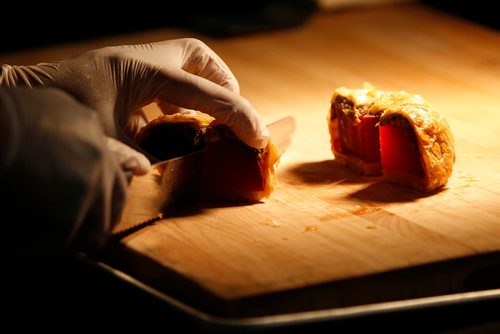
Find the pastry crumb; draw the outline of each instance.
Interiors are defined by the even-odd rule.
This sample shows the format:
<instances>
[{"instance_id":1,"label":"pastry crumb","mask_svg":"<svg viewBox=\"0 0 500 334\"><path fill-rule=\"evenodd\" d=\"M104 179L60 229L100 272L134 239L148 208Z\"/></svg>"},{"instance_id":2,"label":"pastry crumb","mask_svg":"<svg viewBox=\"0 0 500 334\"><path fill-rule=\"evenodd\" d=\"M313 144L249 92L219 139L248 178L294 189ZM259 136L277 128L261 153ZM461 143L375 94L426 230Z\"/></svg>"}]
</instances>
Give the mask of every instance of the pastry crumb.
<instances>
[{"instance_id":1,"label":"pastry crumb","mask_svg":"<svg viewBox=\"0 0 500 334\"><path fill-rule=\"evenodd\" d=\"M265 219L259 222L259 224L264 225L265 225L273 227L280 227L281 225L282 224L274 220L270 219Z\"/></svg>"},{"instance_id":2,"label":"pastry crumb","mask_svg":"<svg viewBox=\"0 0 500 334\"><path fill-rule=\"evenodd\" d=\"M469 173L466 173L462 171L460 171L458 177L458 178L465 179L467 181L479 181L481 180L477 177L476 177Z\"/></svg>"},{"instance_id":3,"label":"pastry crumb","mask_svg":"<svg viewBox=\"0 0 500 334\"><path fill-rule=\"evenodd\" d=\"M309 225L304 228L304 232L310 232L318 230L318 227L315 225Z\"/></svg>"}]
</instances>

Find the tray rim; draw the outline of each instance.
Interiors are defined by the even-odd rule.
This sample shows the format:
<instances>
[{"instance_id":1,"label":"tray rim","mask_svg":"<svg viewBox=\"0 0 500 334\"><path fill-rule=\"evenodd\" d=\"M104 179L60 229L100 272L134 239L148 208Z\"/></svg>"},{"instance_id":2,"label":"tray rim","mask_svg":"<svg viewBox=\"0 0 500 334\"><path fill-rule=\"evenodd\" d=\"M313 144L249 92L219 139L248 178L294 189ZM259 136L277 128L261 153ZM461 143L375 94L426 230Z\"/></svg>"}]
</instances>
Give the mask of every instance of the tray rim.
<instances>
[{"instance_id":1,"label":"tray rim","mask_svg":"<svg viewBox=\"0 0 500 334\"><path fill-rule=\"evenodd\" d=\"M147 284L107 263L93 259L84 253L78 253L77 258L85 263L109 274L147 293L151 296L160 300L184 315L196 320L206 328L210 327L230 329L235 328L253 329L275 327L287 327L295 325L328 321L338 321L353 318L360 318L377 315L387 314L392 312L421 310L427 308L438 307L493 300L500 300L500 288L482 290L408 299L342 307L329 308L316 310L284 313L260 316L238 317L214 315L199 309Z\"/></svg>"}]
</instances>

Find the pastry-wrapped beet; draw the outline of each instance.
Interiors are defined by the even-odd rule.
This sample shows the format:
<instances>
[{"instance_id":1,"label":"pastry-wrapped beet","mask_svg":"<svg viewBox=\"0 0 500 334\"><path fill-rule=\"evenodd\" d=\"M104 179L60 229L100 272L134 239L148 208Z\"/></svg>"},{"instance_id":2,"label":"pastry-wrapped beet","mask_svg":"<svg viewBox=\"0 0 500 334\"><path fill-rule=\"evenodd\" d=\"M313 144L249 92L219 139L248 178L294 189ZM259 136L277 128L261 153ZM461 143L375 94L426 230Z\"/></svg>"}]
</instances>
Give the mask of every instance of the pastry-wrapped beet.
<instances>
[{"instance_id":1,"label":"pastry-wrapped beet","mask_svg":"<svg viewBox=\"0 0 500 334\"><path fill-rule=\"evenodd\" d=\"M367 84L364 88L352 90L342 87L335 90L331 102L331 108L328 114L328 122L331 139L331 147L336 159L366 175L383 175L383 179L417 189L424 192L429 192L446 184L452 171L455 160L454 141L450 128L446 120L442 117L425 102L420 95L399 91L383 92Z\"/></svg>"},{"instance_id":2,"label":"pastry-wrapped beet","mask_svg":"<svg viewBox=\"0 0 500 334\"><path fill-rule=\"evenodd\" d=\"M452 172L455 159L454 139L449 126L445 119L441 116L428 105L424 104L414 104L410 103L403 105L392 105L386 109L380 118L380 133L382 166L386 180L409 186L421 191L428 192L441 187L446 184Z\"/></svg>"},{"instance_id":3,"label":"pastry-wrapped beet","mask_svg":"<svg viewBox=\"0 0 500 334\"><path fill-rule=\"evenodd\" d=\"M202 196L204 200L226 201L257 202L270 196L276 183L275 169L279 161L279 154L272 141L263 149L258 150L247 145L234 136L229 128L221 124L215 125L214 118L203 113L183 114L161 115L143 127L135 138L136 142L146 151L159 160L168 159L181 156L204 148L201 170L202 170Z\"/></svg>"},{"instance_id":4,"label":"pastry-wrapped beet","mask_svg":"<svg viewBox=\"0 0 500 334\"><path fill-rule=\"evenodd\" d=\"M221 125L207 128L206 139L206 146L203 161L203 183L204 189L203 194L205 199L214 200L257 202L270 196L276 183L275 169L279 161L279 154L274 144L270 141L264 149L255 149L238 140L228 128Z\"/></svg>"}]
</instances>

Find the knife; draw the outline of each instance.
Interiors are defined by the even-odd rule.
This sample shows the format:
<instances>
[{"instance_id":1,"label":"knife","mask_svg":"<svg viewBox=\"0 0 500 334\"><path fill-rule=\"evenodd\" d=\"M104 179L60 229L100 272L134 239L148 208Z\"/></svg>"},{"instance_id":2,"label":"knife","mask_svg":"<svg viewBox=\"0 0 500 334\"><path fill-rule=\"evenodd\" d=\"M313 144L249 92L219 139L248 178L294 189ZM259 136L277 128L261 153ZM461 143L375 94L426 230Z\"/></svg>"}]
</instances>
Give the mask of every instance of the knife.
<instances>
[{"instance_id":1,"label":"knife","mask_svg":"<svg viewBox=\"0 0 500 334\"><path fill-rule=\"evenodd\" d=\"M112 232L113 236L128 234L137 229L161 219L167 210L195 202L201 198L201 183L203 149L189 154L155 163L147 174L140 176L132 176L129 185L126 202L119 221ZM284 153L291 143L296 126L295 120L291 115L278 120L268 125L269 132L273 142L277 148L280 155Z\"/></svg>"}]
</instances>

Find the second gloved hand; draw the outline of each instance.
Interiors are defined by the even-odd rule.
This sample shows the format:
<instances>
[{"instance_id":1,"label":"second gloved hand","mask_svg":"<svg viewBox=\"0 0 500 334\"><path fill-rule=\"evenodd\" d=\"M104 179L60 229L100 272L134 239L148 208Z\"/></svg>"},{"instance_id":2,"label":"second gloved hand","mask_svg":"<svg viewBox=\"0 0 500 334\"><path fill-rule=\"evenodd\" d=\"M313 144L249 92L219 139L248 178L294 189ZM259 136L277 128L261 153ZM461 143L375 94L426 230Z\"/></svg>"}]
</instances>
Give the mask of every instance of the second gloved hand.
<instances>
[{"instance_id":1,"label":"second gloved hand","mask_svg":"<svg viewBox=\"0 0 500 334\"><path fill-rule=\"evenodd\" d=\"M125 174L105 143L107 139L95 111L77 102L65 92L51 88L28 89L2 87L0 91L0 123L3 128L0 134L0 189L5 193L0 207L3 215L10 218L4 226L4 234L10 236L3 241L10 256L37 256L41 258L49 254L57 253L71 246L93 248L102 246L109 236L113 227L121 213L126 197L127 184Z\"/></svg>"},{"instance_id":2,"label":"second gloved hand","mask_svg":"<svg viewBox=\"0 0 500 334\"><path fill-rule=\"evenodd\" d=\"M19 85L56 87L64 90L99 113L106 134L140 150L131 139L144 123L140 109L158 99L165 106L172 112L184 109L198 110L211 115L219 122L228 125L238 138L250 146L257 148L265 147L269 138L269 133L258 114L248 101L240 95L238 82L228 67L216 53L201 41L187 38L149 44L109 47L90 51L75 57L52 63L43 63L32 66L15 66L3 65L0 80L1 85L14 86ZM122 167L140 175L150 168L147 160L138 158L137 154L129 156L129 152L124 151L114 142L110 142L121 157Z\"/></svg>"}]
</instances>

